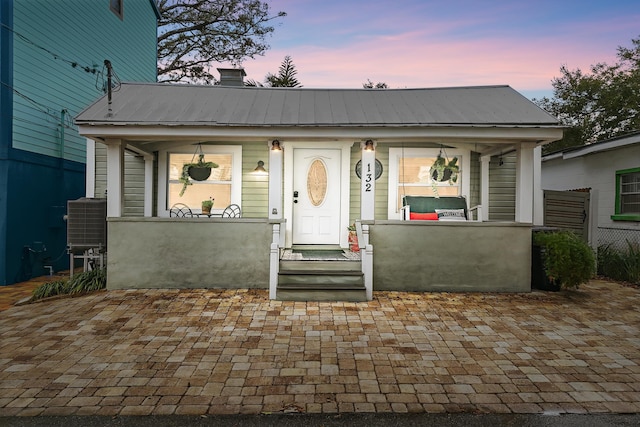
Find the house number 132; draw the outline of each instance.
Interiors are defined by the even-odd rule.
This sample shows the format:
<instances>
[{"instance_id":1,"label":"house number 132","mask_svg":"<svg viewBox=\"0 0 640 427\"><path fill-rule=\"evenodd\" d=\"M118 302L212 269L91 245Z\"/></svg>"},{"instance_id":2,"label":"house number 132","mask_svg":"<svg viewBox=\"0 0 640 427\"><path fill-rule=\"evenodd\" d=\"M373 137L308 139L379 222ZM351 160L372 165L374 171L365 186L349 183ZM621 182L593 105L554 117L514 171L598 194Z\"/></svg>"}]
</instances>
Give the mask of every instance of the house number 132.
<instances>
[{"instance_id":1,"label":"house number 132","mask_svg":"<svg viewBox=\"0 0 640 427\"><path fill-rule=\"evenodd\" d=\"M367 163L367 167L365 177L365 192L371 192L372 190L372 184L371 184L373 177L371 163Z\"/></svg>"}]
</instances>

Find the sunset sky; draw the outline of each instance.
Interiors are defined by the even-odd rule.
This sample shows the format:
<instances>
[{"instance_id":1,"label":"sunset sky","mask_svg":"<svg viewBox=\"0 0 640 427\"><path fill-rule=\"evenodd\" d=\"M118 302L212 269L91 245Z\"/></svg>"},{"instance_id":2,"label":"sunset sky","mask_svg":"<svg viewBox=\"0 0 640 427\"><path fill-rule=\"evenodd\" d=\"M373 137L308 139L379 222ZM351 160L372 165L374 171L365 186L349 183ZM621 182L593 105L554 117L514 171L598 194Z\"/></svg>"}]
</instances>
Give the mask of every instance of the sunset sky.
<instances>
[{"instance_id":1,"label":"sunset sky","mask_svg":"<svg viewBox=\"0 0 640 427\"><path fill-rule=\"evenodd\" d=\"M530 98L552 95L551 79L560 75L560 65L587 71L590 65L600 62L614 63L617 46L631 47L631 39L640 37L640 0L538 0L532 1L500 0L267 0L273 11L285 11L289 15L277 21L275 33L268 41L271 47L264 56L242 63L250 79L262 81L268 72L276 72L285 55L291 56L298 72L297 78L305 88L359 88L369 79L374 82L385 82L392 88L438 87L507 84Z\"/></svg>"}]
</instances>

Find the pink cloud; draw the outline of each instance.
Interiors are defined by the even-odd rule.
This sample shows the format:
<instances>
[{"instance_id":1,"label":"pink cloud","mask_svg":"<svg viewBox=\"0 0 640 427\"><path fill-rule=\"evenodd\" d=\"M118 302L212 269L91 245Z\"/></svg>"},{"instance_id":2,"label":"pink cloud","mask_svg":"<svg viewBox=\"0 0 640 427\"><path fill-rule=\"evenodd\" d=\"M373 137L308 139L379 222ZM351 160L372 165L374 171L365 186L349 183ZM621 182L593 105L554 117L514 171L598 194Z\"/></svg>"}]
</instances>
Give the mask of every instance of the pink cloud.
<instances>
[{"instance_id":1,"label":"pink cloud","mask_svg":"<svg viewBox=\"0 0 640 427\"><path fill-rule=\"evenodd\" d=\"M398 11L390 10L388 15L376 16L374 20L354 20L352 25L334 27L340 20L333 14L310 15L310 19L331 43L322 38L295 38L307 22L296 22L298 32L288 33L285 27L279 36L274 37L271 50L263 57L245 61L244 66L250 78L261 81L268 72L276 72L285 55L290 55L298 71L298 78L305 87L359 88L368 79L386 82L391 87L429 87L507 84L519 90L551 90L551 80L560 74L559 70L562 65L585 70L597 62L614 62L617 45L630 45L630 39L638 36L638 15L600 18L596 26L593 21L571 22L556 22L555 26L542 21L539 26L530 24L526 29L508 28L507 18L485 13L457 17L449 20L428 19L417 14L404 14L399 23L390 18ZM384 27L377 24L386 19L389 24ZM343 10L347 16L355 11Z\"/></svg>"}]
</instances>

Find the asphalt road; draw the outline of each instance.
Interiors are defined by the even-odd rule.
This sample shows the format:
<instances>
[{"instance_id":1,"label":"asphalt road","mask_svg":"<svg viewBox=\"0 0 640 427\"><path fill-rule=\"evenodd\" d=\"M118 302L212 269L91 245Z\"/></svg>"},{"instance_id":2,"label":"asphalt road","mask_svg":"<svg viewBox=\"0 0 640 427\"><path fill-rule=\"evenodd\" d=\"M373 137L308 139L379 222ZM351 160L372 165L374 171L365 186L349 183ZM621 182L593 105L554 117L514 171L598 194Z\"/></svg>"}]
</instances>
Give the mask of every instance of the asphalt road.
<instances>
[{"instance_id":1,"label":"asphalt road","mask_svg":"<svg viewBox=\"0 0 640 427\"><path fill-rule=\"evenodd\" d=\"M581 427L640 426L640 414L624 414L580 415L565 414L554 416L547 415L515 414L396 414L390 413L380 414L370 413L364 414L350 413L333 415L321 414L314 415L302 414L243 415L216 416L156 416L122 417L75 416L63 417L0 417L0 426L23 427L97 427L105 426L124 427L132 426L139 427L206 427L210 426L225 427L295 427L299 426L312 427L399 427L427 426L450 427L496 427L500 426L525 427Z\"/></svg>"}]
</instances>

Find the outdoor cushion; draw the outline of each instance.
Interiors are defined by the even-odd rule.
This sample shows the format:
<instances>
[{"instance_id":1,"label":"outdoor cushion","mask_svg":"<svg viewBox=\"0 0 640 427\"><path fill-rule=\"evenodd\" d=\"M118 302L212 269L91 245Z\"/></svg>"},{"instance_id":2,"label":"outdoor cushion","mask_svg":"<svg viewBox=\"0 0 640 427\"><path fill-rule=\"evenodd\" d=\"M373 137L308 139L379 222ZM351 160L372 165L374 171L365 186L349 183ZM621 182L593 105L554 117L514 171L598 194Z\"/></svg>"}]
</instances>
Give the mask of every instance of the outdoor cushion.
<instances>
[{"instance_id":1,"label":"outdoor cushion","mask_svg":"<svg viewBox=\"0 0 640 427\"><path fill-rule=\"evenodd\" d=\"M438 214L434 212L435 213L418 213L410 212L410 220L438 220Z\"/></svg>"},{"instance_id":2,"label":"outdoor cushion","mask_svg":"<svg viewBox=\"0 0 640 427\"><path fill-rule=\"evenodd\" d=\"M442 196L438 198L429 196L403 196L403 206L409 205L410 213L435 213L437 209L463 209L465 214L465 218L467 218L467 203L465 198L460 196Z\"/></svg>"},{"instance_id":3,"label":"outdoor cushion","mask_svg":"<svg viewBox=\"0 0 640 427\"><path fill-rule=\"evenodd\" d=\"M464 209L436 209L436 213L438 217L438 220L443 221L466 221L466 218Z\"/></svg>"}]
</instances>

